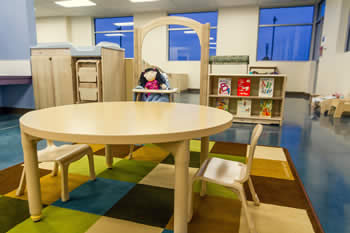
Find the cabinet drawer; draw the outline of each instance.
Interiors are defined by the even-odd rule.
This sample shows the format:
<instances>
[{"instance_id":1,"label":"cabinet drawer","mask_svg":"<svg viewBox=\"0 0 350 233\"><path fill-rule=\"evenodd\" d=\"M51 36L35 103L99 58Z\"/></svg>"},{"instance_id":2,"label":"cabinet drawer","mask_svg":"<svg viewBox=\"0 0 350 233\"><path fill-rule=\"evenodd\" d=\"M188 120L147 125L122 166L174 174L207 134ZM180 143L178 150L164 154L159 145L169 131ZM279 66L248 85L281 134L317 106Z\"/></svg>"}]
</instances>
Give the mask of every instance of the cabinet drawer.
<instances>
[{"instance_id":1,"label":"cabinet drawer","mask_svg":"<svg viewBox=\"0 0 350 233\"><path fill-rule=\"evenodd\" d=\"M78 73L79 77L79 81L82 82L97 82L97 74L96 67L82 67L80 68Z\"/></svg>"},{"instance_id":2,"label":"cabinet drawer","mask_svg":"<svg viewBox=\"0 0 350 233\"><path fill-rule=\"evenodd\" d=\"M83 101L98 101L98 88L79 88L80 100Z\"/></svg>"}]
</instances>

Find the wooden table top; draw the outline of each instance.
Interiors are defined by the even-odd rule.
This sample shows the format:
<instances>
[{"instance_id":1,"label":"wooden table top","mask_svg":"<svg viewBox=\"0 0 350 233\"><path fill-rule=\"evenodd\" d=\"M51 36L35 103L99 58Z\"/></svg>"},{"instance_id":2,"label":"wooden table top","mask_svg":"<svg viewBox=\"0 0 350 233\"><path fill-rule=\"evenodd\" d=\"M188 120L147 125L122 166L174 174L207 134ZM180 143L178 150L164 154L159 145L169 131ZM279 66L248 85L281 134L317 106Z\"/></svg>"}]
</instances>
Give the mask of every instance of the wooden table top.
<instances>
[{"instance_id":1,"label":"wooden table top","mask_svg":"<svg viewBox=\"0 0 350 233\"><path fill-rule=\"evenodd\" d=\"M189 104L171 103L133 102L105 102L103 103L92 103L61 106L33 111L26 114L20 118L20 126L23 132L30 135L38 138L70 142L85 143L110 144L125 144L158 143L185 140L195 138L209 136L220 132L228 128L232 125L232 114L222 110L210 107Z\"/></svg>"}]
</instances>

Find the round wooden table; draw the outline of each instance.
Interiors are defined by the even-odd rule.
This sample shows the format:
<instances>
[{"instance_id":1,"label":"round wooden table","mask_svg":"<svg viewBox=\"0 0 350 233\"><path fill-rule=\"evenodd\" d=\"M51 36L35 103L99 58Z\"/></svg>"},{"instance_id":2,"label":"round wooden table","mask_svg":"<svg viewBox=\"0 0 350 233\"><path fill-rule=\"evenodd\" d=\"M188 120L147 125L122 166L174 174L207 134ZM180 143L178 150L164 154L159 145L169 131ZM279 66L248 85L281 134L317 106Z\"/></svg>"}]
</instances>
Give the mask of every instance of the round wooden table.
<instances>
[{"instance_id":1,"label":"round wooden table","mask_svg":"<svg viewBox=\"0 0 350 233\"><path fill-rule=\"evenodd\" d=\"M28 193L29 208L31 216L34 221L39 221L41 217L41 196L37 152L37 141L44 139L79 143L104 144L108 145L125 144L136 144L153 143L172 153L175 157L175 192L174 215L174 233L187 233L188 185L189 177L188 173L189 159L189 140L195 138L201 138L201 161L208 157L209 136L223 131L231 126L233 116L228 112L214 108L203 106L187 104L171 103L129 102L105 102L103 103L96 103L69 105L33 111L26 114L20 118L20 124ZM108 163L112 163L112 158L109 152L106 156Z\"/></svg>"}]
</instances>

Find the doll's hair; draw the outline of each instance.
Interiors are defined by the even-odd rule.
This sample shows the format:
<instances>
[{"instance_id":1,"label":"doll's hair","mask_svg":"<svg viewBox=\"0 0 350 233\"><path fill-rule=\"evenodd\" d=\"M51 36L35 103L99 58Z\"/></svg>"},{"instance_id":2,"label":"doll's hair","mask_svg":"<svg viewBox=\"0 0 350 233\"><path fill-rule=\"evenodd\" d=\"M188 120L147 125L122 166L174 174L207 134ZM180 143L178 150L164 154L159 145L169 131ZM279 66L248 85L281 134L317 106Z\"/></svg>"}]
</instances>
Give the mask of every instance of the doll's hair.
<instances>
[{"instance_id":1,"label":"doll's hair","mask_svg":"<svg viewBox=\"0 0 350 233\"><path fill-rule=\"evenodd\" d=\"M148 82L146 78L144 77L145 73L149 72L150 71L156 71L157 75L156 73L156 78L154 78L158 81L158 85L165 84L165 82L161 76L161 75L160 71L156 68L148 68L144 70L145 71L141 73L139 81L139 85L143 87L145 87L146 83Z\"/></svg>"}]
</instances>

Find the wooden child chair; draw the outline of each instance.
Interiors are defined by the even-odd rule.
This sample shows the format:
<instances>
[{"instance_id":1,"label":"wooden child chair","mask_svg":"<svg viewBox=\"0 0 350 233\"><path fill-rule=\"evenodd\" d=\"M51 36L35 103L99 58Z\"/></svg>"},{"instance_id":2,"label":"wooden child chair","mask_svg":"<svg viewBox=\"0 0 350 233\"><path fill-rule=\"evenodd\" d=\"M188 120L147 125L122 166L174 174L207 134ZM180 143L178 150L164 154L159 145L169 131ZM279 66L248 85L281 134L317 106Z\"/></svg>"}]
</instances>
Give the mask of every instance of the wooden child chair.
<instances>
[{"instance_id":1,"label":"wooden child chair","mask_svg":"<svg viewBox=\"0 0 350 233\"><path fill-rule=\"evenodd\" d=\"M57 146L51 141L47 139L47 146L44 150L38 151L38 163L47 162L54 162L54 168L51 176L56 176L58 172L58 166L61 170L61 198L63 202L69 201L68 182L68 168L71 163L76 161L80 159L86 155L88 156L90 173L90 177L92 180L96 180L94 165L93 152L89 145L84 144L80 144L68 145ZM20 196L24 194L25 184L25 168L23 170L19 186L16 193L17 196Z\"/></svg>"},{"instance_id":2,"label":"wooden child chair","mask_svg":"<svg viewBox=\"0 0 350 233\"><path fill-rule=\"evenodd\" d=\"M249 229L251 233L256 233L255 225L250 216L248 212L247 203L246 197L243 184L248 181L248 185L255 204L256 205L260 205L259 199L255 191L250 175L251 168L256 145L261 134L263 130L263 125L257 124L254 129L251 137L250 148L248 152L247 163L245 164L239 162L222 159L213 157L208 159L204 161L202 165L192 179L192 182L190 182L189 189L190 196L189 201L189 222L191 221L193 214L193 201L192 186L194 181L199 180L206 182L214 183L225 186L234 192L237 193L242 203L242 206L248 223Z\"/></svg>"}]
</instances>

